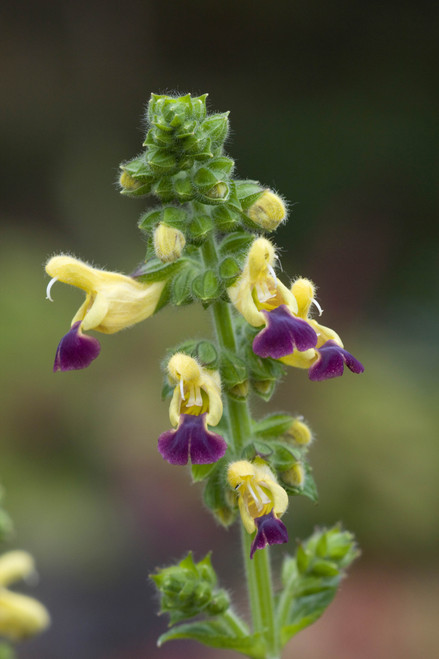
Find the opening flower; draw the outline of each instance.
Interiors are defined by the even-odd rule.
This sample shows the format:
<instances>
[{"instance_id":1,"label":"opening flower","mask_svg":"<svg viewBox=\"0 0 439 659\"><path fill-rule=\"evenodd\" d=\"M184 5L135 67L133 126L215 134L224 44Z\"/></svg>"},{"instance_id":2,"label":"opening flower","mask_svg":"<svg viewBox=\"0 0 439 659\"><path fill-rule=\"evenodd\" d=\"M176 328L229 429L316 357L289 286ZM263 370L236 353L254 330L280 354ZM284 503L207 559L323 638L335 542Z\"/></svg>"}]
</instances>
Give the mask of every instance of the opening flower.
<instances>
[{"instance_id":1,"label":"opening flower","mask_svg":"<svg viewBox=\"0 0 439 659\"><path fill-rule=\"evenodd\" d=\"M229 297L234 305L251 325L255 327L265 326L253 340L253 352L262 357L270 357L277 359L290 354L296 350L303 352L315 347L318 339L313 328L305 321L297 316L298 305L293 293L277 278L274 269L274 265L276 258L275 250L271 242L264 238L258 238L251 245L243 271L237 282L228 289Z\"/></svg>"},{"instance_id":2,"label":"opening flower","mask_svg":"<svg viewBox=\"0 0 439 659\"><path fill-rule=\"evenodd\" d=\"M52 278L47 290L47 297L51 300L50 291L53 283L58 280L77 287L85 291L86 299L73 318L71 330L63 337L57 349L54 365L54 371L65 371L85 368L99 355L100 345L97 339L84 335L83 331L94 330L108 334L112 334L144 320L154 313L165 285L165 281L150 283L143 283L123 274L96 269L81 261L69 256L59 255L50 259L46 266L46 271Z\"/></svg>"},{"instance_id":3,"label":"opening flower","mask_svg":"<svg viewBox=\"0 0 439 659\"><path fill-rule=\"evenodd\" d=\"M168 374L175 387L169 410L171 424L177 429L167 431L160 436L158 442L158 449L164 459L172 464L185 465L190 460L192 464L210 464L216 462L225 455L227 444L221 436L208 430L208 425L214 426L218 424L222 416L221 384L218 372L205 369L193 358L183 353L175 353L168 363Z\"/></svg>"},{"instance_id":4,"label":"opening flower","mask_svg":"<svg viewBox=\"0 0 439 659\"><path fill-rule=\"evenodd\" d=\"M284 543L288 541L288 534L285 526L279 518L286 510L288 505L288 496L284 489L278 484L273 473L267 464L259 457L252 463L245 460L235 462L229 465L227 477L229 484L238 494L238 505L244 527L249 534L257 531L251 547L250 557L252 558L257 548L261 549L268 545Z\"/></svg>"},{"instance_id":5,"label":"opening flower","mask_svg":"<svg viewBox=\"0 0 439 659\"><path fill-rule=\"evenodd\" d=\"M317 342L314 348L301 353L292 352L279 360L288 365L308 369L309 378L314 381L321 381L343 375L345 365L353 372L358 374L364 371L363 365L347 351L344 349L342 341L338 334L333 330L320 324L314 319L310 318L310 308L313 303L318 307L321 316L322 311L315 299L315 287L311 281L301 278L294 282L291 289L298 304L298 316L309 324L315 332L317 337Z\"/></svg>"},{"instance_id":6,"label":"opening flower","mask_svg":"<svg viewBox=\"0 0 439 659\"><path fill-rule=\"evenodd\" d=\"M16 581L30 576L35 572L33 558L25 551L12 551L0 556L0 635L13 641L19 640L41 632L50 625L50 617L45 607L36 600L30 597L8 591L7 586Z\"/></svg>"}]
</instances>

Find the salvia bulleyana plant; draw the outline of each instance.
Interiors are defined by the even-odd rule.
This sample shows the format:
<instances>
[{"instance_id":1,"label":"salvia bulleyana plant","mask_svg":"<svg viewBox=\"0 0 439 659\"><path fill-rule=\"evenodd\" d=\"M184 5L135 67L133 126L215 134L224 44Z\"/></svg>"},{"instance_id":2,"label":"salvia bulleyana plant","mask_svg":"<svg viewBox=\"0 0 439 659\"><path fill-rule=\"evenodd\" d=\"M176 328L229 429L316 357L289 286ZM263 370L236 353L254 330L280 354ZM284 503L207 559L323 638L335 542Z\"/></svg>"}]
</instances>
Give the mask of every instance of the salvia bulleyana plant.
<instances>
[{"instance_id":1,"label":"salvia bulleyana plant","mask_svg":"<svg viewBox=\"0 0 439 659\"><path fill-rule=\"evenodd\" d=\"M81 288L87 295L56 351L54 371L85 369L99 356L101 346L90 330L112 334L158 313L165 305L180 307L199 302L212 316L215 336L201 340L188 338L168 352L165 358L163 396L169 398L170 427L158 437L158 451L171 470L188 464L193 482L203 482L203 502L221 525L241 524L251 623L247 623L234 608L230 595L220 586L209 555L196 563L191 551L177 564L160 569L151 577L160 595L161 612L169 614L170 628L159 638L159 645L173 639L193 639L210 646L235 650L255 659L276 658L291 637L319 617L331 601L347 567L358 554L352 534L337 527L317 531L297 547L295 555L285 554L279 592L273 593L268 546L289 543L289 532L282 519L292 497L305 496L316 502L317 492L307 454L313 437L309 425L302 417L283 412L254 418L248 405L254 397L269 400L288 367L300 368L298 375L316 382L342 376L345 370L361 374L363 365L345 349L338 333L320 323L321 310L314 283L307 278L279 276L280 260L271 234L287 219L287 205L281 196L254 180L241 180L234 175L234 160L223 152L229 129L228 113L208 114L204 97L152 95L147 110L147 131L141 154L121 165L120 188L126 197L153 197L155 205L141 215L138 224L147 241L146 259L130 276L98 269L68 255L53 256L45 266L50 279L47 296L56 280Z\"/></svg>"}]
</instances>

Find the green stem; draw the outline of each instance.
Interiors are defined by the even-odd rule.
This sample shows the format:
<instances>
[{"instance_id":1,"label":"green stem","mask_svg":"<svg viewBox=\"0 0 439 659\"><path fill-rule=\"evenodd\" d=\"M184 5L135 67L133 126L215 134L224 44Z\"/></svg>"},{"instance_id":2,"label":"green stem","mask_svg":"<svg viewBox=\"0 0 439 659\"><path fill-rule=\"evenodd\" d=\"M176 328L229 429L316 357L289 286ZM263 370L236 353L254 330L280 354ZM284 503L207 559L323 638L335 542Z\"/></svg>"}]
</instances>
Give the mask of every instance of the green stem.
<instances>
[{"instance_id":1,"label":"green stem","mask_svg":"<svg viewBox=\"0 0 439 659\"><path fill-rule=\"evenodd\" d=\"M249 635L249 630L247 626L244 621L230 608L221 615L227 622L231 630L235 632L237 636L243 636L245 637Z\"/></svg>"},{"instance_id":2,"label":"green stem","mask_svg":"<svg viewBox=\"0 0 439 659\"><path fill-rule=\"evenodd\" d=\"M255 552L254 558L250 560L251 537L242 526L242 539L243 557L247 581L248 593L254 633L259 633L265 640L267 651L267 659L278 659L280 655L279 639L274 614L274 602L269 553L268 548ZM227 394L226 407L226 414L229 426L229 435L232 442L232 450L236 457L240 455L241 450L250 436L252 423L247 401L238 401ZM233 319L229 304L219 300L212 305L212 314L219 347L236 353L237 349ZM214 238L204 241L202 252L204 262L207 267L214 268L218 265L218 260Z\"/></svg>"}]
</instances>

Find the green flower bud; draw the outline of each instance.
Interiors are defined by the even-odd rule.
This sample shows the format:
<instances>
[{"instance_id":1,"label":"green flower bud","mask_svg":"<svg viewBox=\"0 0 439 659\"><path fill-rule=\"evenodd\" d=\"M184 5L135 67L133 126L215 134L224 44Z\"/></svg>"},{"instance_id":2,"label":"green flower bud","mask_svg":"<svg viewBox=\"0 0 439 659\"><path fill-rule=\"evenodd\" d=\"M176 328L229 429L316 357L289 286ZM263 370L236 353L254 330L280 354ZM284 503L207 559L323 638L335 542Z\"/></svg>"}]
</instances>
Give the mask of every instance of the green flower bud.
<instances>
[{"instance_id":1,"label":"green flower bud","mask_svg":"<svg viewBox=\"0 0 439 659\"><path fill-rule=\"evenodd\" d=\"M197 245L202 244L212 231L213 227L212 219L207 215L197 215L191 222L188 228L188 234L191 240Z\"/></svg>"},{"instance_id":2,"label":"green flower bud","mask_svg":"<svg viewBox=\"0 0 439 659\"><path fill-rule=\"evenodd\" d=\"M241 268L237 261L232 257L229 256L221 261L219 268L219 274L226 287L230 287L241 273Z\"/></svg>"},{"instance_id":3,"label":"green flower bud","mask_svg":"<svg viewBox=\"0 0 439 659\"><path fill-rule=\"evenodd\" d=\"M227 183L220 181L206 191L203 197L206 203L220 203L227 200L229 196L230 189Z\"/></svg>"},{"instance_id":4,"label":"green flower bud","mask_svg":"<svg viewBox=\"0 0 439 659\"><path fill-rule=\"evenodd\" d=\"M193 200L195 196L195 191L193 187L192 182L188 174L184 172L179 172L173 179L173 188L176 196L179 201L183 203Z\"/></svg>"},{"instance_id":5,"label":"green flower bud","mask_svg":"<svg viewBox=\"0 0 439 659\"><path fill-rule=\"evenodd\" d=\"M251 380L252 387L255 393L268 402L270 400L275 390L277 384L276 380L267 379L267 380Z\"/></svg>"},{"instance_id":6,"label":"green flower bud","mask_svg":"<svg viewBox=\"0 0 439 659\"><path fill-rule=\"evenodd\" d=\"M172 279L171 296L172 303L176 306L181 306L189 304L193 301L192 288L192 282L199 274L199 268L191 264L188 264Z\"/></svg>"},{"instance_id":7,"label":"green flower bud","mask_svg":"<svg viewBox=\"0 0 439 659\"><path fill-rule=\"evenodd\" d=\"M239 212L234 209L227 203L215 207L212 212L212 218L216 226L220 232L228 233L234 230L239 226L241 217Z\"/></svg>"},{"instance_id":8,"label":"green flower bud","mask_svg":"<svg viewBox=\"0 0 439 659\"><path fill-rule=\"evenodd\" d=\"M192 283L192 294L204 303L208 303L218 298L222 292L221 283L218 277L214 271L209 269L202 274L196 277Z\"/></svg>"},{"instance_id":9,"label":"green flower bud","mask_svg":"<svg viewBox=\"0 0 439 659\"><path fill-rule=\"evenodd\" d=\"M203 131L208 134L211 139L213 148L221 147L227 137L229 128L228 116L229 112L210 115L202 124Z\"/></svg>"},{"instance_id":10,"label":"green flower bud","mask_svg":"<svg viewBox=\"0 0 439 659\"><path fill-rule=\"evenodd\" d=\"M215 347L211 342L207 341L199 341L192 352L192 356L203 366L208 368L212 370L217 368L218 355L217 351Z\"/></svg>"},{"instance_id":11,"label":"green flower bud","mask_svg":"<svg viewBox=\"0 0 439 659\"><path fill-rule=\"evenodd\" d=\"M172 178L168 176L162 176L152 187L152 192L157 196L164 202L168 202L173 201L174 197L174 190L172 180Z\"/></svg>"},{"instance_id":12,"label":"green flower bud","mask_svg":"<svg viewBox=\"0 0 439 659\"><path fill-rule=\"evenodd\" d=\"M229 392L233 396L238 399L245 399L248 393L248 377L246 363L231 352L223 351L220 360L220 371L222 384Z\"/></svg>"},{"instance_id":13,"label":"green flower bud","mask_svg":"<svg viewBox=\"0 0 439 659\"><path fill-rule=\"evenodd\" d=\"M297 549L296 556L296 561L299 572L303 574L306 573L310 563L310 555L305 549L302 544L299 544Z\"/></svg>"},{"instance_id":14,"label":"green flower bud","mask_svg":"<svg viewBox=\"0 0 439 659\"><path fill-rule=\"evenodd\" d=\"M177 168L177 159L168 149L155 146L150 146L147 151L146 158L147 163L154 174L160 176L164 174L172 174Z\"/></svg>"},{"instance_id":15,"label":"green flower bud","mask_svg":"<svg viewBox=\"0 0 439 659\"><path fill-rule=\"evenodd\" d=\"M180 258L186 242L184 234L179 230L162 223L160 223L154 231L153 237L155 254L162 262L167 263L173 262Z\"/></svg>"},{"instance_id":16,"label":"green flower bud","mask_svg":"<svg viewBox=\"0 0 439 659\"><path fill-rule=\"evenodd\" d=\"M339 569L337 565L333 562L324 560L319 560L321 561L316 561L312 564L311 571L314 575L331 577L339 575Z\"/></svg>"},{"instance_id":17,"label":"green flower bud","mask_svg":"<svg viewBox=\"0 0 439 659\"><path fill-rule=\"evenodd\" d=\"M218 615L224 613L230 606L230 598L228 594L225 590L219 590L212 598L208 605L207 609L208 615Z\"/></svg>"},{"instance_id":18,"label":"green flower bud","mask_svg":"<svg viewBox=\"0 0 439 659\"><path fill-rule=\"evenodd\" d=\"M210 615L216 615L223 612L228 608L229 604L227 593L222 590L215 589L217 578L211 564L209 554L199 563L195 563L190 552L179 564L158 570L158 574L151 577L161 595L161 612L166 612L170 614L171 624L200 614L204 612Z\"/></svg>"}]
</instances>

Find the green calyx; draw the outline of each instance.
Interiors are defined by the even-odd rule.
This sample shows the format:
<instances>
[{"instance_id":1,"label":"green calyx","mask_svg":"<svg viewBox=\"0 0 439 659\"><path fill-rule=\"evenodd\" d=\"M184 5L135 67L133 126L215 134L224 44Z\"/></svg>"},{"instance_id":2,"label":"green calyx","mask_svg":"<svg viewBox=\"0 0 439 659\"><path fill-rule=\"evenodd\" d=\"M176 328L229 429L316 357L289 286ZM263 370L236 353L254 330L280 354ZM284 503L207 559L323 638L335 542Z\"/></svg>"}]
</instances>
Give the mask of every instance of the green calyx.
<instances>
[{"instance_id":1,"label":"green calyx","mask_svg":"<svg viewBox=\"0 0 439 659\"><path fill-rule=\"evenodd\" d=\"M169 613L171 624L196 616L203 613L209 616L215 616L223 613L230 607L230 598L225 590L216 588L217 576L211 564L210 553L201 561L195 564L191 551L187 556L176 565L160 569L157 574L150 576L161 596L161 613Z\"/></svg>"}]
</instances>

